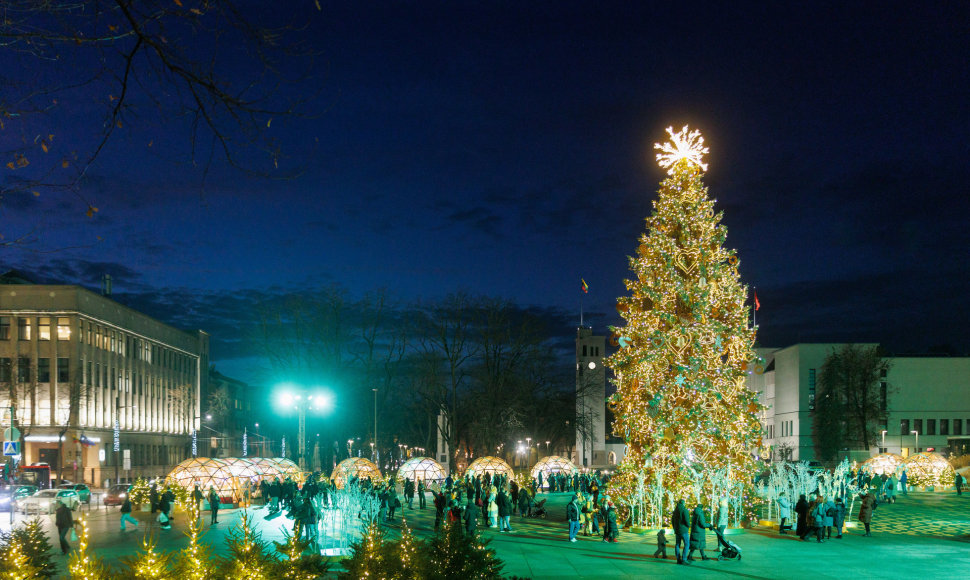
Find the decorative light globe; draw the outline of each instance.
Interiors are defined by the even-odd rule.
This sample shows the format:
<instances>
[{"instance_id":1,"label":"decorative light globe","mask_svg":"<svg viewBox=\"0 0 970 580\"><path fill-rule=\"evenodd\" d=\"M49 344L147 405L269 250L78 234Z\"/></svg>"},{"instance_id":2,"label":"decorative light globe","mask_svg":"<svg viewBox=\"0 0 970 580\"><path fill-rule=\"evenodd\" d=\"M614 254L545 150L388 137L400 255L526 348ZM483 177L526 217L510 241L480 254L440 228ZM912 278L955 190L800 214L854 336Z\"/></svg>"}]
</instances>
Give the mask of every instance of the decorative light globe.
<instances>
[{"instance_id":1,"label":"decorative light globe","mask_svg":"<svg viewBox=\"0 0 970 580\"><path fill-rule=\"evenodd\" d=\"M408 478L415 482L422 480L427 484L432 483L441 483L446 479L446 474L442 465L433 459L428 457L414 457L405 462L398 471L398 480L402 482Z\"/></svg>"},{"instance_id":2,"label":"decorative light globe","mask_svg":"<svg viewBox=\"0 0 970 580\"><path fill-rule=\"evenodd\" d=\"M506 475L510 480L514 478L514 471L505 461L500 458L489 456L484 456L476 459L467 467L465 474L474 477L488 473L492 475Z\"/></svg>"},{"instance_id":3,"label":"decorative light globe","mask_svg":"<svg viewBox=\"0 0 970 580\"><path fill-rule=\"evenodd\" d=\"M368 459L360 457L353 457L344 460L337 465L332 472L331 477L338 489L342 489L351 478L364 479L368 478L375 482L382 479L382 475L378 467Z\"/></svg>"}]
</instances>

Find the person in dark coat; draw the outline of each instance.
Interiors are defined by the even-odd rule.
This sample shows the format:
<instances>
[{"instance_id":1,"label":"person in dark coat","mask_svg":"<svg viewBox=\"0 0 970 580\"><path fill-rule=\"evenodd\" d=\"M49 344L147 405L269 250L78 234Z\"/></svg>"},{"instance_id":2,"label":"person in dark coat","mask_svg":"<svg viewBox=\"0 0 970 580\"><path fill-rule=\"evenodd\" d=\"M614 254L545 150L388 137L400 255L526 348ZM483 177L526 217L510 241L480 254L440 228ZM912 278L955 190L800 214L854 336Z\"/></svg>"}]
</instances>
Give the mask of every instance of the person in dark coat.
<instances>
[{"instance_id":1,"label":"person in dark coat","mask_svg":"<svg viewBox=\"0 0 970 580\"><path fill-rule=\"evenodd\" d=\"M475 504L472 496L469 496L469 498L462 515L464 525L464 529L467 536L472 537L475 535L479 510Z\"/></svg>"},{"instance_id":2,"label":"person in dark coat","mask_svg":"<svg viewBox=\"0 0 970 580\"><path fill-rule=\"evenodd\" d=\"M498 525L500 532L512 532L509 521L513 510L513 502L504 488L498 491L496 499L498 510L498 516L499 520Z\"/></svg>"},{"instance_id":3,"label":"person in dark coat","mask_svg":"<svg viewBox=\"0 0 970 580\"><path fill-rule=\"evenodd\" d=\"M860 510L858 514L858 520L864 524L866 532L863 536L871 536L870 527L873 512L875 508L875 497L868 490L860 494Z\"/></svg>"},{"instance_id":4,"label":"person in dark coat","mask_svg":"<svg viewBox=\"0 0 970 580\"><path fill-rule=\"evenodd\" d=\"M121 507L120 531L122 532L126 531L126 522L131 522L137 529L139 522L131 516L132 509L132 505L129 497L126 497Z\"/></svg>"},{"instance_id":5,"label":"person in dark coat","mask_svg":"<svg viewBox=\"0 0 970 580\"><path fill-rule=\"evenodd\" d=\"M660 557L661 558L666 559L667 555L666 548L668 541L665 533L665 529L660 529L657 534L657 549L653 556L656 558Z\"/></svg>"},{"instance_id":6,"label":"person in dark coat","mask_svg":"<svg viewBox=\"0 0 970 580\"><path fill-rule=\"evenodd\" d=\"M571 542L577 542L576 536L580 528L580 507L578 501L578 496L574 494L567 506L566 512L568 527L569 538L567 539Z\"/></svg>"},{"instance_id":7,"label":"person in dark coat","mask_svg":"<svg viewBox=\"0 0 970 580\"><path fill-rule=\"evenodd\" d=\"M846 512L846 508L841 497L837 497L835 503L835 513L833 517L833 525L836 531L836 539L842 539L842 533Z\"/></svg>"},{"instance_id":8,"label":"person in dark coat","mask_svg":"<svg viewBox=\"0 0 970 580\"><path fill-rule=\"evenodd\" d=\"M523 488L519 490L518 497L518 507L520 516L524 518L531 514L531 509L532 501L528 489Z\"/></svg>"},{"instance_id":9,"label":"person in dark coat","mask_svg":"<svg viewBox=\"0 0 970 580\"><path fill-rule=\"evenodd\" d=\"M690 523L689 514L685 506L685 501L681 498L675 507L672 519L672 524L675 535L675 554L678 564L684 564L689 562L686 559L686 553L689 547L690 529Z\"/></svg>"},{"instance_id":10,"label":"person in dark coat","mask_svg":"<svg viewBox=\"0 0 970 580\"><path fill-rule=\"evenodd\" d=\"M210 505L210 515L211 513L210 525L214 525L218 523L218 513L220 505L220 499L218 494L214 488L214 486L210 486L209 493L207 498Z\"/></svg>"},{"instance_id":11,"label":"person in dark coat","mask_svg":"<svg viewBox=\"0 0 970 580\"><path fill-rule=\"evenodd\" d=\"M433 496L433 503L435 510L435 519L434 530L437 531L440 527L440 525L444 517L444 513L448 502L443 492L432 489L431 491Z\"/></svg>"},{"instance_id":12,"label":"person in dark coat","mask_svg":"<svg viewBox=\"0 0 970 580\"><path fill-rule=\"evenodd\" d=\"M62 553L66 555L70 550L70 546L67 539L67 535L74 526L74 521L70 510L64 502L58 502L58 506L55 513L55 524L57 528L60 542L60 546Z\"/></svg>"},{"instance_id":13,"label":"person in dark coat","mask_svg":"<svg viewBox=\"0 0 970 580\"><path fill-rule=\"evenodd\" d=\"M149 494L149 498L151 507L151 513L154 514L158 511L159 495L157 487L157 483L153 483L150 488Z\"/></svg>"},{"instance_id":14,"label":"person in dark coat","mask_svg":"<svg viewBox=\"0 0 970 580\"><path fill-rule=\"evenodd\" d=\"M415 493L415 487L414 483L410 478L406 478L404 486L403 492L405 496L408 509L413 510L413 501Z\"/></svg>"},{"instance_id":15,"label":"person in dark coat","mask_svg":"<svg viewBox=\"0 0 970 580\"><path fill-rule=\"evenodd\" d=\"M801 494L798 501L795 506L794 510L797 518L796 523L796 535L803 537L807 534L808 528L807 515L808 517L809 504L806 498L805 494Z\"/></svg>"},{"instance_id":16,"label":"person in dark coat","mask_svg":"<svg viewBox=\"0 0 970 580\"><path fill-rule=\"evenodd\" d=\"M618 535L617 514L615 506L612 501L607 501L605 523L604 541L607 542L618 543Z\"/></svg>"},{"instance_id":17,"label":"person in dark coat","mask_svg":"<svg viewBox=\"0 0 970 580\"><path fill-rule=\"evenodd\" d=\"M426 509L426 495L425 497L426 489L425 484L423 479L419 479L417 486L417 490L419 505L419 509Z\"/></svg>"},{"instance_id":18,"label":"person in dark coat","mask_svg":"<svg viewBox=\"0 0 970 580\"><path fill-rule=\"evenodd\" d=\"M710 560L704 553L706 546L706 535L705 531L711 526L706 522L702 506L699 502L693 511L691 520L690 537L690 550L686 559L688 561L693 561L692 555L695 549L700 551L703 560Z\"/></svg>"}]
</instances>

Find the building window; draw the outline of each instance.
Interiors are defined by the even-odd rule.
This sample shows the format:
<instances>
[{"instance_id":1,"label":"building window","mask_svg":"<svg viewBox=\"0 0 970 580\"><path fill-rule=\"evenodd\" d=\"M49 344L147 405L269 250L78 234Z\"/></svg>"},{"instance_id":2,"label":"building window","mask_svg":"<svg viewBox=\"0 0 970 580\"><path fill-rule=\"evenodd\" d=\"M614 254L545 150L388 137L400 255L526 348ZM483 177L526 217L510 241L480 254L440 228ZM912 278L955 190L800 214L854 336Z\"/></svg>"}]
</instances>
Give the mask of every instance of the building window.
<instances>
[{"instance_id":1,"label":"building window","mask_svg":"<svg viewBox=\"0 0 970 580\"><path fill-rule=\"evenodd\" d=\"M958 419L953 419L953 435L962 435L962 420Z\"/></svg>"},{"instance_id":2,"label":"building window","mask_svg":"<svg viewBox=\"0 0 970 580\"><path fill-rule=\"evenodd\" d=\"M67 383L70 381L69 362L69 358L65 357L59 357L57 360L57 381L60 383Z\"/></svg>"},{"instance_id":3,"label":"building window","mask_svg":"<svg viewBox=\"0 0 970 580\"><path fill-rule=\"evenodd\" d=\"M940 435L949 435L949 419L940 419Z\"/></svg>"},{"instance_id":4,"label":"building window","mask_svg":"<svg viewBox=\"0 0 970 580\"><path fill-rule=\"evenodd\" d=\"M51 317L40 317L38 321L38 340L45 341L51 340Z\"/></svg>"},{"instance_id":5,"label":"building window","mask_svg":"<svg viewBox=\"0 0 970 580\"><path fill-rule=\"evenodd\" d=\"M936 435L936 419L927 419L926 424L926 435Z\"/></svg>"},{"instance_id":6,"label":"building window","mask_svg":"<svg viewBox=\"0 0 970 580\"><path fill-rule=\"evenodd\" d=\"M900 421L900 436L910 435L910 422L907 418Z\"/></svg>"},{"instance_id":7,"label":"building window","mask_svg":"<svg viewBox=\"0 0 970 580\"><path fill-rule=\"evenodd\" d=\"M5 316L0 318L0 340L10 340L10 332L11 318Z\"/></svg>"},{"instance_id":8,"label":"building window","mask_svg":"<svg viewBox=\"0 0 970 580\"><path fill-rule=\"evenodd\" d=\"M70 339L71 335L70 320L68 317L57 317L57 336L58 340L66 341Z\"/></svg>"},{"instance_id":9,"label":"building window","mask_svg":"<svg viewBox=\"0 0 970 580\"><path fill-rule=\"evenodd\" d=\"M18 318L18 339L23 341L27 341L31 340L31 327L29 318Z\"/></svg>"},{"instance_id":10,"label":"building window","mask_svg":"<svg viewBox=\"0 0 970 580\"><path fill-rule=\"evenodd\" d=\"M808 382L808 405L809 411L815 411L816 387L816 369L809 369Z\"/></svg>"},{"instance_id":11,"label":"building window","mask_svg":"<svg viewBox=\"0 0 970 580\"><path fill-rule=\"evenodd\" d=\"M31 362L29 357L18 357L18 382L23 383L29 383L31 380L30 364Z\"/></svg>"},{"instance_id":12,"label":"building window","mask_svg":"<svg viewBox=\"0 0 970 580\"><path fill-rule=\"evenodd\" d=\"M923 421L920 419L915 419L913 422L913 430L915 430L919 435L923 435Z\"/></svg>"},{"instance_id":13,"label":"building window","mask_svg":"<svg viewBox=\"0 0 970 580\"><path fill-rule=\"evenodd\" d=\"M5 357L0 359L0 382L9 383L12 379L12 359Z\"/></svg>"},{"instance_id":14,"label":"building window","mask_svg":"<svg viewBox=\"0 0 970 580\"><path fill-rule=\"evenodd\" d=\"M51 375L50 362L49 358L44 357L42 358L38 358L38 365L37 380L41 383L49 383Z\"/></svg>"}]
</instances>

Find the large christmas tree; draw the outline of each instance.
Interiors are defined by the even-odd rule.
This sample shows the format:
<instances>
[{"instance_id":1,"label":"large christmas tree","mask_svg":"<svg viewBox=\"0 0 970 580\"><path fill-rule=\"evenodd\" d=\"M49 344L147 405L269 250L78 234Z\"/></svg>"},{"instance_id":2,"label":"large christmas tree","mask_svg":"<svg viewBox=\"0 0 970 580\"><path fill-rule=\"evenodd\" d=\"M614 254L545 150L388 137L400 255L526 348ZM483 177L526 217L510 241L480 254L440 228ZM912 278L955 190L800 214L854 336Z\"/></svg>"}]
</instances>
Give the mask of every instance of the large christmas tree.
<instances>
[{"instance_id":1,"label":"large christmas tree","mask_svg":"<svg viewBox=\"0 0 970 580\"><path fill-rule=\"evenodd\" d=\"M699 132L684 127L679 133L668 127L671 141L659 146L657 160L669 173L660 188L635 257L629 259L634 278L624 281L631 295L620 298L617 307L627 325L614 329L614 342L621 347L606 363L614 370L617 391L609 401L615 415L614 434L624 437L629 449L609 487L618 504L632 507L636 524L663 524L673 502L680 498L715 503L721 496L732 496L733 507L738 510L745 483L750 481L757 462L753 456L760 445L761 427L756 415L763 409L745 383L746 374L755 370L754 329L749 324L746 287L740 284L736 252L723 248L727 233L702 181L707 167L702 158L708 151Z\"/></svg>"}]
</instances>

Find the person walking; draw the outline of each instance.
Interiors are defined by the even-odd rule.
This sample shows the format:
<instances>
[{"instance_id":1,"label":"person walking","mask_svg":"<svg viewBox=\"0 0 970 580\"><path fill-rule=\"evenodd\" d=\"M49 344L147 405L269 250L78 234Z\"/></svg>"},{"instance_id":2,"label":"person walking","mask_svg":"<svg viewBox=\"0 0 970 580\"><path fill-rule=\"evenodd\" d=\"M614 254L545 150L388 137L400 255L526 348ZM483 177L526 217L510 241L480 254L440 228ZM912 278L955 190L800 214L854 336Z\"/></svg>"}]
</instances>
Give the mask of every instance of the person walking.
<instances>
[{"instance_id":1,"label":"person walking","mask_svg":"<svg viewBox=\"0 0 970 580\"><path fill-rule=\"evenodd\" d=\"M576 536L580 527L580 508L578 502L578 496L574 494L567 506L567 517L569 536L569 542L577 542Z\"/></svg>"},{"instance_id":2,"label":"person walking","mask_svg":"<svg viewBox=\"0 0 970 580\"><path fill-rule=\"evenodd\" d=\"M219 495L214 488L214 486L210 486L210 488L207 499L208 499L210 507L210 525L218 524L218 513L220 506L220 499Z\"/></svg>"},{"instance_id":3,"label":"person walking","mask_svg":"<svg viewBox=\"0 0 970 580\"><path fill-rule=\"evenodd\" d=\"M962 495L962 488L964 484L965 480L962 474L958 472L955 472L954 483L957 495Z\"/></svg>"},{"instance_id":4,"label":"person walking","mask_svg":"<svg viewBox=\"0 0 970 580\"><path fill-rule=\"evenodd\" d=\"M415 484L411 478L406 478L403 491L405 496L408 509L413 510L413 501L415 493Z\"/></svg>"},{"instance_id":5,"label":"person walking","mask_svg":"<svg viewBox=\"0 0 970 580\"><path fill-rule=\"evenodd\" d=\"M652 557L656 558L660 557L666 559L667 555L666 548L668 541L665 533L665 529L661 528L657 534L657 549Z\"/></svg>"},{"instance_id":6,"label":"person walking","mask_svg":"<svg viewBox=\"0 0 970 580\"><path fill-rule=\"evenodd\" d=\"M908 495L907 480L907 473L905 468L903 468L899 477L900 484L903 495Z\"/></svg>"},{"instance_id":7,"label":"person walking","mask_svg":"<svg viewBox=\"0 0 970 580\"><path fill-rule=\"evenodd\" d=\"M824 539L830 539L832 534L832 530L835 524L835 518L837 510L835 502L833 501L831 497L825 497L822 506L823 524L825 531Z\"/></svg>"},{"instance_id":8,"label":"person walking","mask_svg":"<svg viewBox=\"0 0 970 580\"><path fill-rule=\"evenodd\" d=\"M132 505L129 497L126 496L125 500L121 507L120 529L121 533L126 531L126 522L132 523L135 527L139 527L139 522L131 516L132 509Z\"/></svg>"},{"instance_id":9,"label":"person walking","mask_svg":"<svg viewBox=\"0 0 970 580\"><path fill-rule=\"evenodd\" d=\"M419 479L417 486L417 490L419 505L419 509L426 509L426 489L425 484L423 479Z\"/></svg>"},{"instance_id":10,"label":"person walking","mask_svg":"<svg viewBox=\"0 0 970 580\"><path fill-rule=\"evenodd\" d=\"M871 532L870 528L873 512L876 506L876 501L874 496L867 489L859 496L861 501L860 506L860 510L858 514L858 521L864 524L866 532L863 536L871 537Z\"/></svg>"},{"instance_id":11,"label":"person walking","mask_svg":"<svg viewBox=\"0 0 970 580\"><path fill-rule=\"evenodd\" d=\"M468 537L474 537L476 530L479 511L478 507L475 505L473 497L470 494L462 516L464 525L465 532Z\"/></svg>"},{"instance_id":12,"label":"person walking","mask_svg":"<svg viewBox=\"0 0 970 580\"><path fill-rule=\"evenodd\" d=\"M512 532L510 525L510 519L513 509L513 504L511 498L504 488L498 492L496 501L498 509L499 529L500 532Z\"/></svg>"},{"instance_id":13,"label":"person walking","mask_svg":"<svg viewBox=\"0 0 970 580\"><path fill-rule=\"evenodd\" d=\"M695 550L700 550L702 560L709 560L710 558L706 556L704 552L706 548L706 530L710 527L705 518L702 505L699 502L692 513L690 529L690 549L687 556L686 561L693 561L692 555Z\"/></svg>"},{"instance_id":14,"label":"person walking","mask_svg":"<svg viewBox=\"0 0 970 580\"><path fill-rule=\"evenodd\" d=\"M805 494L801 494L794 508L797 517L796 524L796 535L802 538L807 534L808 524L807 519L809 507Z\"/></svg>"},{"instance_id":15,"label":"person walking","mask_svg":"<svg viewBox=\"0 0 970 580\"><path fill-rule=\"evenodd\" d=\"M617 513L614 503L608 499L606 507L604 542L618 543L618 536Z\"/></svg>"},{"instance_id":16,"label":"person walking","mask_svg":"<svg viewBox=\"0 0 970 580\"><path fill-rule=\"evenodd\" d=\"M781 491L777 500L779 512L779 517L780 521L779 530L779 534L786 534L787 530L791 528L791 526L786 526L786 522L791 516L791 502L784 491Z\"/></svg>"},{"instance_id":17,"label":"person walking","mask_svg":"<svg viewBox=\"0 0 970 580\"><path fill-rule=\"evenodd\" d=\"M728 506L728 501L726 498L722 498L719 503L716 521L716 534L718 542L718 549L722 548L730 548L724 537L724 532L728 524L729 511Z\"/></svg>"},{"instance_id":18,"label":"person walking","mask_svg":"<svg viewBox=\"0 0 970 580\"><path fill-rule=\"evenodd\" d=\"M888 503L895 503L896 497L897 480L895 474L891 474L887 480L886 485L886 497Z\"/></svg>"},{"instance_id":19,"label":"person walking","mask_svg":"<svg viewBox=\"0 0 970 580\"><path fill-rule=\"evenodd\" d=\"M678 564L687 564L690 562L686 558L689 546L690 532L690 523L689 514L685 506L685 501L681 498L675 507L672 519L672 524L675 535L675 554Z\"/></svg>"},{"instance_id":20,"label":"person walking","mask_svg":"<svg viewBox=\"0 0 970 580\"><path fill-rule=\"evenodd\" d=\"M74 527L75 523L71 511L64 502L58 500L58 506L55 513L55 525L58 530L61 551L66 556L70 550L70 545L67 539L67 535Z\"/></svg>"},{"instance_id":21,"label":"person walking","mask_svg":"<svg viewBox=\"0 0 970 580\"><path fill-rule=\"evenodd\" d=\"M836 530L836 539L842 539L842 536L846 512L846 508L841 497L836 498L835 507L835 513L833 517L833 523Z\"/></svg>"},{"instance_id":22,"label":"person walking","mask_svg":"<svg viewBox=\"0 0 970 580\"><path fill-rule=\"evenodd\" d=\"M812 520L814 523L814 530L816 534L817 543L822 543L825 532L825 503L822 497L818 497L814 503L811 513Z\"/></svg>"},{"instance_id":23,"label":"person walking","mask_svg":"<svg viewBox=\"0 0 970 580\"><path fill-rule=\"evenodd\" d=\"M194 500L197 514L198 517L201 518L202 507L202 503L204 496L198 484L196 484L192 493L192 499Z\"/></svg>"}]
</instances>

